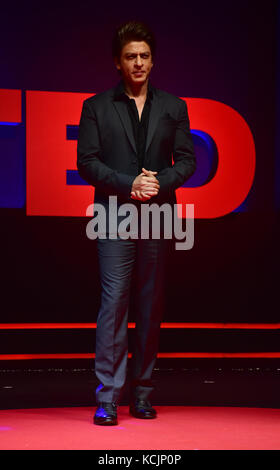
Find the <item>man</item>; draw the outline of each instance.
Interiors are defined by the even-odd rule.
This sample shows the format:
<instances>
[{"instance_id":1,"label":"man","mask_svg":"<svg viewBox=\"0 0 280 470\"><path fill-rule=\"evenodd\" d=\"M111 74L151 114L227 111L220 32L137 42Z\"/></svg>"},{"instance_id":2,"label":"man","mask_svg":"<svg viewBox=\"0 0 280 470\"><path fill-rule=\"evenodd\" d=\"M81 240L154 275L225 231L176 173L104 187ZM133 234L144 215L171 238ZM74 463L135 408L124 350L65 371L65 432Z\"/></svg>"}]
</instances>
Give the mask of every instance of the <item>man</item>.
<instances>
[{"instance_id":1,"label":"man","mask_svg":"<svg viewBox=\"0 0 280 470\"><path fill-rule=\"evenodd\" d=\"M95 373L100 382L96 392L97 407L93 423L101 425L113 425L118 423L117 410L126 380L128 347L127 338L127 326L133 268L136 272L135 313L136 322L130 372L130 414L137 418L148 419L157 417L156 410L151 406L150 397L153 390L152 373L157 355L163 300L167 240L138 237L122 238L119 231L112 232L109 228L112 217L109 206L110 196L117 196L117 209L124 203L132 203L139 210L142 204L176 203L175 191L195 172L195 158L186 103L178 97L156 88L150 83L149 78L154 62L155 48L155 39L148 27L141 22L131 21L121 25L117 30L113 39L113 56L115 65L121 76L120 82L113 88L84 100L79 129L77 166L79 173L87 182L95 187L95 204L101 204L106 213L106 238L97 238L97 244L101 284L101 304L97 319ZM118 227L122 219L116 209ZM175 163L172 167L172 154Z\"/></svg>"}]
</instances>

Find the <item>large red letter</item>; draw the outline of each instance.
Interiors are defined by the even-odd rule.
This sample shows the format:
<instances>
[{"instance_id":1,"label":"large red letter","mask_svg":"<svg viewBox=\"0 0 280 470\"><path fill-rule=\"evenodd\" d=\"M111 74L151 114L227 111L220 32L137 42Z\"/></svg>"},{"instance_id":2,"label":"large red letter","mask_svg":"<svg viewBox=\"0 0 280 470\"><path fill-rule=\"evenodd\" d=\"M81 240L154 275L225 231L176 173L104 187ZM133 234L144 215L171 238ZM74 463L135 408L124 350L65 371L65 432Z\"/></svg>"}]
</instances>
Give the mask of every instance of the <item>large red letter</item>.
<instances>
[{"instance_id":1,"label":"large red letter","mask_svg":"<svg viewBox=\"0 0 280 470\"><path fill-rule=\"evenodd\" d=\"M233 211L244 201L252 185L255 169L255 147L253 137L248 125L238 112L223 103L208 99L184 98L188 104L191 128L201 130L209 134L215 142L218 150L218 166L215 176L207 184L194 188L180 188L176 191L177 203L187 204L194 204L194 218L213 218L222 216Z\"/></svg>"},{"instance_id":2,"label":"large red letter","mask_svg":"<svg viewBox=\"0 0 280 470\"><path fill-rule=\"evenodd\" d=\"M19 123L22 121L21 104L21 90L0 89L0 122L15 123Z\"/></svg>"},{"instance_id":3,"label":"large red letter","mask_svg":"<svg viewBox=\"0 0 280 470\"><path fill-rule=\"evenodd\" d=\"M85 216L87 207L93 200L94 190L92 186L66 185L66 170L77 170L76 163L76 155L77 141L66 140L66 125L75 125L79 123L83 100L92 95L88 94L34 91L26 91L26 141L27 149L26 153L27 163L26 167L27 185L27 215L64 216Z\"/></svg>"}]
</instances>

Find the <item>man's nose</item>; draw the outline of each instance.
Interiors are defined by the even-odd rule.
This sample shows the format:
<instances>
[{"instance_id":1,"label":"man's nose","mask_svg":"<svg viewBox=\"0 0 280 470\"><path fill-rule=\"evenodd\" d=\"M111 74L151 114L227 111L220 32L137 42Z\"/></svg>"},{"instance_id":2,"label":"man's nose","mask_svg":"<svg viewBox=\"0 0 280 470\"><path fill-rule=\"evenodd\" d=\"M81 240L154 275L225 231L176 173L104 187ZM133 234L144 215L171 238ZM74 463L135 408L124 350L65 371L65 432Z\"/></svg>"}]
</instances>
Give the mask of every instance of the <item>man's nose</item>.
<instances>
[{"instance_id":1,"label":"man's nose","mask_svg":"<svg viewBox=\"0 0 280 470\"><path fill-rule=\"evenodd\" d=\"M141 66L142 64L142 59L140 55L136 57L136 64L137 66Z\"/></svg>"}]
</instances>

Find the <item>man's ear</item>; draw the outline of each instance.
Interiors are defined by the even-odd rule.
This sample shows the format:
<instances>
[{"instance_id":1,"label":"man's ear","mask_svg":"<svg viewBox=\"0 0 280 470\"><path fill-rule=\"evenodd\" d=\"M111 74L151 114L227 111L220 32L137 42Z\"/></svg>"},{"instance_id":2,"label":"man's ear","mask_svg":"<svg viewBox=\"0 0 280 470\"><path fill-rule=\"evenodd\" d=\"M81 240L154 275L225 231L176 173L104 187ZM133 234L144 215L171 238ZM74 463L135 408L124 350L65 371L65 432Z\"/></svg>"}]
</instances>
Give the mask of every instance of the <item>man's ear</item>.
<instances>
[{"instance_id":1,"label":"man's ear","mask_svg":"<svg viewBox=\"0 0 280 470\"><path fill-rule=\"evenodd\" d=\"M114 58L114 63L117 69L119 70L120 69L120 65L117 57Z\"/></svg>"}]
</instances>

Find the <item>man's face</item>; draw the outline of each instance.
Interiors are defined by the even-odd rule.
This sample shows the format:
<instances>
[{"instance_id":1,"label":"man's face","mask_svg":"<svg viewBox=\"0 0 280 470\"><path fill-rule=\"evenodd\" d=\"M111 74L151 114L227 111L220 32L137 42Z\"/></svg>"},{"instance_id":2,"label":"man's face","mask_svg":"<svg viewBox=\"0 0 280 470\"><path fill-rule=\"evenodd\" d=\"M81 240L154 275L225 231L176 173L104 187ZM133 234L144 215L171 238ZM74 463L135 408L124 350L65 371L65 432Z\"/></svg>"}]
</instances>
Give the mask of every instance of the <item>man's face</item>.
<instances>
[{"instance_id":1,"label":"man's face","mask_svg":"<svg viewBox=\"0 0 280 470\"><path fill-rule=\"evenodd\" d=\"M153 65L151 51L149 46L146 42L142 41L131 41L124 46L121 53L120 60L115 59L115 64L118 70L120 70L122 75L123 80L130 85L134 86L138 84L143 84L148 78L151 71Z\"/></svg>"}]
</instances>

